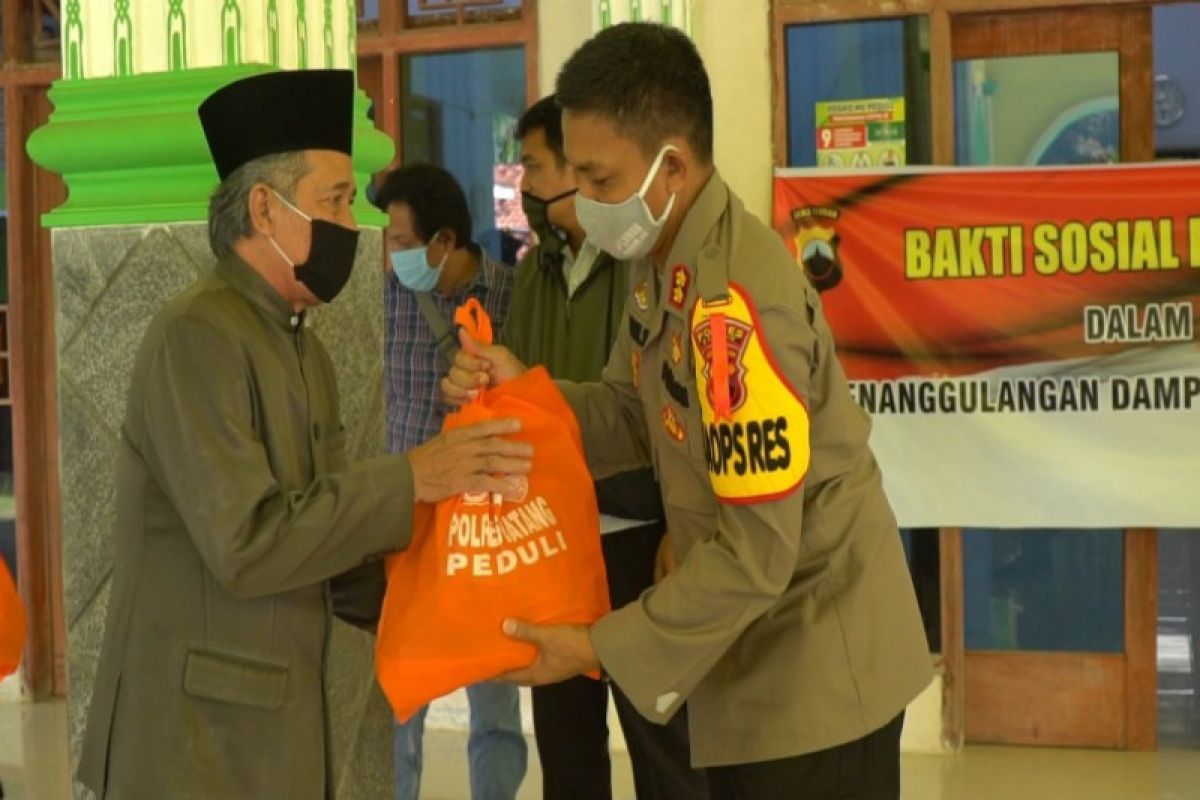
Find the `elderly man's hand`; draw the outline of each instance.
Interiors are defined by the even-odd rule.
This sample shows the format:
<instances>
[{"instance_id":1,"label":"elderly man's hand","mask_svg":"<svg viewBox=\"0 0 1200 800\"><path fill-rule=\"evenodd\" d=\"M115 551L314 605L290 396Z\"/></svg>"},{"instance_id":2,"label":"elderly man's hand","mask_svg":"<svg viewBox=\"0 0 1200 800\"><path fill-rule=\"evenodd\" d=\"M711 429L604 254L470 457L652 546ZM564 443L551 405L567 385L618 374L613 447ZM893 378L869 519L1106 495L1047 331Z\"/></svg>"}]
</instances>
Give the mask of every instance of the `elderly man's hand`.
<instances>
[{"instance_id":1,"label":"elderly man's hand","mask_svg":"<svg viewBox=\"0 0 1200 800\"><path fill-rule=\"evenodd\" d=\"M509 350L499 345L483 345L476 341L464 330L459 330L460 348L455 361L446 377L441 380L441 390L447 402L454 406L461 406L478 396L478 388L486 386L497 386L524 373L527 368Z\"/></svg>"},{"instance_id":2,"label":"elderly man's hand","mask_svg":"<svg viewBox=\"0 0 1200 800\"><path fill-rule=\"evenodd\" d=\"M518 432L520 428L519 419L507 418L484 421L445 432L407 452L413 476L415 501L431 503L466 492L485 492L513 496L518 495L526 488L517 477L528 474L532 465L533 447L528 443L510 441L500 437Z\"/></svg>"},{"instance_id":3,"label":"elderly man's hand","mask_svg":"<svg viewBox=\"0 0 1200 800\"><path fill-rule=\"evenodd\" d=\"M587 627L582 625L562 625L540 626L513 619L505 619L503 629L508 636L531 643L538 647L539 653L534 663L526 668L501 675L499 680L522 685L534 686L558 682L583 673L598 671L601 666L590 641Z\"/></svg>"}]
</instances>

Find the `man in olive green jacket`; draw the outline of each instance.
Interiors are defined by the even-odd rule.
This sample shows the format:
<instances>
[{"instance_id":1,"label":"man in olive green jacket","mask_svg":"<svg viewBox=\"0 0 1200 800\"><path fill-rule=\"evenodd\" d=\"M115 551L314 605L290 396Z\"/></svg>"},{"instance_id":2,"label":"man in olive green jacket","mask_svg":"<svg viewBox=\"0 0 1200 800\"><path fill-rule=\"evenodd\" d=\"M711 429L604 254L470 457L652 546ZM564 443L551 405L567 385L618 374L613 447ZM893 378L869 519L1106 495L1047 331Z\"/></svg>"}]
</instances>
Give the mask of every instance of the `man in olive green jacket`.
<instances>
[{"instance_id":1,"label":"man in olive green jacket","mask_svg":"<svg viewBox=\"0 0 1200 800\"><path fill-rule=\"evenodd\" d=\"M468 491L505 491L508 482L490 475L526 471L529 447L496 438L518 428L512 419L435 439L409 452L347 466L332 365L318 338L305 326L304 309L333 299L349 277L358 237L350 207L355 192L350 158L353 76L344 70L260 74L226 86L207 99L199 112L221 182L210 204L209 227L217 268L159 311L146 332L135 363L119 452L114 566L109 611L77 777L101 798L329 798L328 715L322 691L332 610L347 590L344 612L365 625L378 615L382 572L378 558L409 543L413 504Z\"/></svg>"},{"instance_id":2,"label":"man in olive green jacket","mask_svg":"<svg viewBox=\"0 0 1200 800\"><path fill-rule=\"evenodd\" d=\"M679 32L652 24L623 24L598 33L566 62L555 88L563 113L565 150L578 178L577 214L590 239L632 265L628 324L599 383L559 384L578 417L589 465L598 476L650 461L656 468L679 567L636 603L614 611L591 626L539 627L509 619L505 630L540 647L536 663L509 679L537 684L602 667L648 719L664 722L686 700L689 711L693 764L707 768L713 798L899 798L899 741L904 709L931 679L931 660L897 529L868 440L870 423L849 392L818 297L776 234L745 211L712 164L712 104L707 75L693 44ZM500 383L524 369L503 347L463 351L442 388L456 402L481 382Z\"/></svg>"}]
</instances>

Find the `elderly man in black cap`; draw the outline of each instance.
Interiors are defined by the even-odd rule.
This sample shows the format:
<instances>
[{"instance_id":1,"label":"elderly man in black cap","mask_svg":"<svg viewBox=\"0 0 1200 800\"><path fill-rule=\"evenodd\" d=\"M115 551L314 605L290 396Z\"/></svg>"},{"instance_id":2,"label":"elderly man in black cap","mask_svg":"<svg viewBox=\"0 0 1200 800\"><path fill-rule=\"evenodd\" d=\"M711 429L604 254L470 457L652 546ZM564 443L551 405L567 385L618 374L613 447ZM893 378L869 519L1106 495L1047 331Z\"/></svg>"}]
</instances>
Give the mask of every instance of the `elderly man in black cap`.
<instances>
[{"instance_id":1,"label":"elderly man in black cap","mask_svg":"<svg viewBox=\"0 0 1200 800\"><path fill-rule=\"evenodd\" d=\"M334 299L350 275L358 237L351 210L355 190L350 158L353 81L350 71L268 73L235 82L211 95L199 112L221 182L210 203L209 230L217 267L156 314L145 335L135 363L119 452L114 566L108 617L78 775L101 798L322 798L331 796L328 717L323 700L324 665L332 612L363 623L378 612L382 554L406 547L412 534L413 506L467 491L506 492L511 475L528 471L529 446L501 438L519 428L515 420L499 420L441 436L409 451L347 466L331 358L303 321L306 308Z\"/></svg>"}]
</instances>

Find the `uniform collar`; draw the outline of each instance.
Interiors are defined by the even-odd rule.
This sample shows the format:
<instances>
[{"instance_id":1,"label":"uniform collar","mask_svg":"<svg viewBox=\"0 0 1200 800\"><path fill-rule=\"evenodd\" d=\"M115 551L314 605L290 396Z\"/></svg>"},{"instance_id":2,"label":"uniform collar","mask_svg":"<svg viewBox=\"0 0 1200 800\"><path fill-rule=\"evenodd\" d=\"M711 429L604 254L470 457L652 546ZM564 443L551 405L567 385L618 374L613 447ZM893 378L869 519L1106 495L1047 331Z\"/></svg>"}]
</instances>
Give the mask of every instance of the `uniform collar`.
<instances>
[{"instance_id":1,"label":"uniform collar","mask_svg":"<svg viewBox=\"0 0 1200 800\"><path fill-rule=\"evenodd\" d=\"M710 261L719 256L719 252L707 252L715 247L710 241L710 235L724 213L729 203L729 190L715 168L688 211L671 247L663 272L660 277L662 290L660 294L659 303L664 310L681 319L686 319L691 303L691 297L695 294L697 269L705 261ZM671 291L681 282L685 282L683 303L672 302Z\"/></svg>"},{"instance_id":2,"label":"uniform collar","mask_svg":"<svg viewBox=\"0 0 1200 800\"><path fill-rule=\"evenodd\" d=\"M262 275L239 256L232 253L218 260L215 270L223 279L273 323L286 330L291 331L301 326L304 320L304 311L296 312L291 306L265 279Z\"/></svg>"}]
</instances>

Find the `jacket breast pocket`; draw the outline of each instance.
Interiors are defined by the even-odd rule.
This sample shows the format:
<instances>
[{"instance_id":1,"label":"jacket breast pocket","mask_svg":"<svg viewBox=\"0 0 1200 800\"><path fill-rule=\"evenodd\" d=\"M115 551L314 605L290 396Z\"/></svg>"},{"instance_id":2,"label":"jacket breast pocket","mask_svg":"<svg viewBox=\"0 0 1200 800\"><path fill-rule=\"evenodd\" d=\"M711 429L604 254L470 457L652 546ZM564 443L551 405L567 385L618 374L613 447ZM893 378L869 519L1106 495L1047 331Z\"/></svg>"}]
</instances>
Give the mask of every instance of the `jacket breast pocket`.
<instances>
[{"instance_id":1,"label":"jacket breast pocket","mask_svg":"<svg viewBox=\"0 0 1200 800\"><path fill-rule=\"evenodd\" d=\"M193 649L188 652L184 672L184 691L191 696L228 703L272 710L280 709L286 700L288 673L286 665L208 650Z\"/></svg>"}]
</instances>

